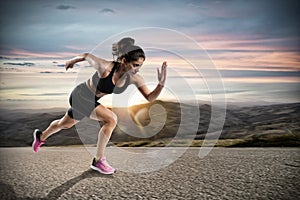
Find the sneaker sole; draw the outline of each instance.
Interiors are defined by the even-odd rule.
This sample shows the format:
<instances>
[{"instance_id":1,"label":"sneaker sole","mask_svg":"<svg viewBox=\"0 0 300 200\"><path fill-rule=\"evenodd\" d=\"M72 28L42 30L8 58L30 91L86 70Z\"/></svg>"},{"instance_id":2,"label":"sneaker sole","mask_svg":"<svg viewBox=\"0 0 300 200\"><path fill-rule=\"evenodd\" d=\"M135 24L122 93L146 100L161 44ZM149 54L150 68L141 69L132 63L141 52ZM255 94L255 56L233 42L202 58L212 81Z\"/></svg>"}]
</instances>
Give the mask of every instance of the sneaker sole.
<instances>
[{"instance_id":1,"label":"sneaker sole","mask_svg":"<svg viewBox=\"0 0 300 200\"><path fill-rule=\"evenodd\" d=\"M105 172L98 168L92 165L91 164L91 169L92 169L99 172L103 174L109 175L115 173L113 172Z\"/></svg>"},{"instance_id":2,"label":"sneaker sole","mask_svg":"<svg viewBox=\"0 0 300 200\"><path fill-rule=\"evenodd\" d=\"M39 129L35 129L33 133L34 140L32 144L32 148L34 153L37 153L39 151L34 151L34 145L36 141L36 134L38 130L39 132Z\"/></svg>"}]
</instances>

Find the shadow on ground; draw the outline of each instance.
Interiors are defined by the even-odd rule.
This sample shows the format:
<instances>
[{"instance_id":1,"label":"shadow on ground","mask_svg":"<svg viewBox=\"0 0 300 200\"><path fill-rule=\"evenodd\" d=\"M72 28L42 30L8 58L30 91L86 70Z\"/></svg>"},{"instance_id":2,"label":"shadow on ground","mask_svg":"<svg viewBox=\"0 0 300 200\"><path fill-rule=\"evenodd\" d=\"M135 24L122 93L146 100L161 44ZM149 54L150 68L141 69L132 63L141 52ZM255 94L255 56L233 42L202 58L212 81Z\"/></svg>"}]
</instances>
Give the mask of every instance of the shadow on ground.
<instances>
[{"instance_id":1,"label":"shadow on ground","mask_svg":"<svg viewBox=\"0 0 300 200\"><path fill-rule=\"evenodd\" d=\"M0 181L0 192L1 190L0 197L1 199L5 199L28 200L52 200L57 199L63 194L76 184L82 180L89 178L99 177L108 178L113 178L113 175L104 175L89 169L78 176L71 179L51 190L47 196L42 198L34 197L18 197L15 192L12 186L4 183Z\"/></svg>"}]
</instances>

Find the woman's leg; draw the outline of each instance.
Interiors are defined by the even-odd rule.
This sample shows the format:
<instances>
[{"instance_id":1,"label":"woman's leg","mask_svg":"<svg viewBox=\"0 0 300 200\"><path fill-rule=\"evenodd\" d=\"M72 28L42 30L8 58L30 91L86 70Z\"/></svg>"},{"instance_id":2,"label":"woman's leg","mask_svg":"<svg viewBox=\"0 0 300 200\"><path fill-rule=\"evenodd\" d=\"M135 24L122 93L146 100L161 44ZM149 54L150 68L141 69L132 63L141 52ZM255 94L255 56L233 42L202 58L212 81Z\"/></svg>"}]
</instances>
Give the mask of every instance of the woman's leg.
<instances>
[{"instance_id":1,"label":"woman's leg","mask_svg":"<svg viewBox=\"0 0 300 200\"><path fill-rule=\"evenodd\" d=\"M53 134L63 129L67 129L72 127L74 125L79 122L79 121L72 118L66 113L61 119L55 120L51 122L47 129L43 131L42 135L40 137L41 140L45 140Z\"/></svg>"},{"instance_id":2,"label":"woman's leg","mask_svg":"<svg viewBox=\"0 0 300 200\"><path fill-rule=\"evenodd\" d=\"M93 111L90 116L90 118L96 120L105 122L104 123L104 124L100 130L98 135L97 148L96 156L95 157L96 161L100 160L104 155L105 149L108 142L111 136L112 132L116 126L117 124L117 118L116 114L102 105L98 105Z\"/></svg>"}]
</instances>

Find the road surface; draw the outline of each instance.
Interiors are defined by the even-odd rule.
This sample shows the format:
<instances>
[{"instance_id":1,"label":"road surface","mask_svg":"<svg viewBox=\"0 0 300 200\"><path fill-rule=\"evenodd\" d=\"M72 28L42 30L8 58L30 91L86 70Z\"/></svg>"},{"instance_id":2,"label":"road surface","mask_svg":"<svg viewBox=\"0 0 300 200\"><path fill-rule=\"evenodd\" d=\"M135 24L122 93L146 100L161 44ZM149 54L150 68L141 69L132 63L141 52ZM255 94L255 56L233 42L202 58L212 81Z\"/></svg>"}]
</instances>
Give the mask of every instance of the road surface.
<instances>
[{"instance_id":1,"label":"road surface","mask_svg":"<svg viewBox=\"0 0 300 200\"><path fill-rule=\"evenodd\" d=\"M300 195L299 187L300 183L300 148L214 148L206 157L199 159L199 148L190 148L184 154L169 165L155 171L136 173L125 171L131 162L127 162L126 166L117 168L118 172L113 175L102 175L89 169L92 158L90 151L83 147L43 147L40 152L36 154L29 148L0 148L1 163L0 174L1 179L0 184L1 190L0 199L130 199L258 199L297 199ZM107 148L107 156L112 164L125 159L112 148ZM123 148L132 153L142 151L138 148ZM145 168L152 164L141 160Z\"/></svg>"}]
</instances>

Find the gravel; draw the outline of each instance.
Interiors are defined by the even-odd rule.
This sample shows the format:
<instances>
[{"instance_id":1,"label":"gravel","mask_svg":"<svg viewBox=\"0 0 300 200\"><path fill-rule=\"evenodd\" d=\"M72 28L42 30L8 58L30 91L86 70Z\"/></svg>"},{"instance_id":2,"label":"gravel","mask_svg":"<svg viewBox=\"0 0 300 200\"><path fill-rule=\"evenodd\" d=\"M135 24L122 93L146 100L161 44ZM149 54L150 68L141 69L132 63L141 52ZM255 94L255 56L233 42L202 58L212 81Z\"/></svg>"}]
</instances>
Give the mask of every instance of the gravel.
<instances>
[{"instance_id":1,"label":"gravel","mask_svg":"<svg viewBox=\"0 0 300 200\"><path fill-rule=\"evenodd\" d=\"M30 147L26 148L0 148L1 163L0 168L0 192L0 199L130 199L258 199L298 199L300 195L299 187L300 183L300 148L214 148L205 158L199 158L199 148L189 148L181 157L165 167L155 171L140 173L130 173L118 168L116 173L112 175L103 175L89 169L93 157L90 153L90 149L81 147L43 147L39 153L33 153ZM114 167L118 160L127 159L117 154L114 148L107 148L107 157ZM124 151L136 152L145 151L145 148L124 148Z\"/></svg>"}]
</instances>

